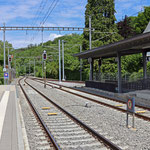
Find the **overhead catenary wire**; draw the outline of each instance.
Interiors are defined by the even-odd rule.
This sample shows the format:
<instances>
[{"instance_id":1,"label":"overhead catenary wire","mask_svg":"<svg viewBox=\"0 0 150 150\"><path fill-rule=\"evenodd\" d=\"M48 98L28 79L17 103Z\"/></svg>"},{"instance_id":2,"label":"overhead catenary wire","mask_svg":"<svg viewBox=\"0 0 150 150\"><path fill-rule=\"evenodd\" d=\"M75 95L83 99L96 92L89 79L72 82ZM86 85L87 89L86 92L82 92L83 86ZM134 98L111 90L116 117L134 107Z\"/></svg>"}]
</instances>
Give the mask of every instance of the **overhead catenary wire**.
<instances>
[{"instance_id":1,"label":"overhead catenary wire","mask_svg":"<svg viewBox=\"0 0 150 150\"><path fill-rule=\"evenodd\" d=\"M46 14L40 24L43 25L44 25L44 24L47 20L50 15L56 6L59 1L60 0L53 0L53 1Z\"/></svg>"},{"instance_id":2,"label":"overhead catenary wire","mask_svg":"<svg viewBox=\"0 0 150 150\"><path fill-rule=\"evenodd\" d=\"M56 6L59 0L53 0L53 1L48 9L48 10L45 15L43 19L40 23L40 27L41 25L42 27L47 20L50 15ZM32 41L33 41L35 36L40 32L38 30L38 32L34 34L31 40Z\"/></svg>"}]
</instances>

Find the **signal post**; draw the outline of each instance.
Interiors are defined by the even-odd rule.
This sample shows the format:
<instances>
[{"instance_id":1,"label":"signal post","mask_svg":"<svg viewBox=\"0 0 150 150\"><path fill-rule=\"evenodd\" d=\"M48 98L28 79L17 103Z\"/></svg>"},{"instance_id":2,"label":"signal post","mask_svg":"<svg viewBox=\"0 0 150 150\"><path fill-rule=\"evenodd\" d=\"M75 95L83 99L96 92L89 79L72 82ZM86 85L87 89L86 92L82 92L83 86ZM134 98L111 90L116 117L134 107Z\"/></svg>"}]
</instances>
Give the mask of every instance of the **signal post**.
<instances>
[{"instance_id":1,"label":"signal post","mask_svg":"<svg viewBox=\"0 0 150 150\"><path fill-rule=\"evenodd\" d=\"M46 64L47 54L45 50L44 49L43 55L44 67L44 71L45 75L44 80L44 88L46 88Z\"/></svg>"}]
</instances>

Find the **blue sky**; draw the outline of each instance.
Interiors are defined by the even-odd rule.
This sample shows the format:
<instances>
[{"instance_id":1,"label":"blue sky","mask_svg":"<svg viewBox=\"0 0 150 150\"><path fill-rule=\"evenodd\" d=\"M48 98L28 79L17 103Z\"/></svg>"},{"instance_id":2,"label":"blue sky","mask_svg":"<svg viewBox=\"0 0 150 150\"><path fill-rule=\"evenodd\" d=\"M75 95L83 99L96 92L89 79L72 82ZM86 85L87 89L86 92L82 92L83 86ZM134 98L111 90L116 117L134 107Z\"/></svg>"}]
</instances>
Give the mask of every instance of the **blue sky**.
<instances>
[{"instance_id":1,"label":"blue sky","mask_svg":"<svg viewBox=\"0 0 150 150\"><path fill-rule=\"evenodd\" d=\"M45 0L41 3L42 0L0 0L0 26L3 26L4 21L5 22L7 27L8 26L40 26L40 23L42 19L46 13L48 9L54 0ZM85 7L87 3L87 0L83 0L79 1L75 0L58 0L58 2L56 6L45 23L44 26L75 26L84 27L84 17ZM150 6L150 0L115 0L115 4L116 14L117 21L121 20L125 15L131 16L132 15L136 16L137 15L139 11L143 10L143 6ZM41 43L41 32L37 32L15 31L9 31L7 32L6 33L6 40L12 43L15 48L26 46L29 44ZM51 40L55 39L53 38L69 33L67 32L44 32L44 41ZM2 31L0 35L0 40L2 40ZM36 21L37 14L38 14L39 17Z\"/></svg>"}]
</instances>

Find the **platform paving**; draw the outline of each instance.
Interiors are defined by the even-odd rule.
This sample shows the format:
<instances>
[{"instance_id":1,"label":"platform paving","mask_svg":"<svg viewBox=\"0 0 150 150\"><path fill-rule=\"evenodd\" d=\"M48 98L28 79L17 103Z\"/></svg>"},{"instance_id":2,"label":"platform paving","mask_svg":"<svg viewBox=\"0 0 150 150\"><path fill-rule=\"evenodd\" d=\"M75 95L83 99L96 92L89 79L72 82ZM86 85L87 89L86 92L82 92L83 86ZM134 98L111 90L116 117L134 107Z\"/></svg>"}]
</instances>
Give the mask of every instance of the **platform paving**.
<instances>
[{"instance_id":1,"label":"platform paving","mask_svg":"<svg viewBox=\"0 0 150 150\"><path fill-rule=\"evenodd\" d=\"M1 85L0 88L0 150L20 150L20 149L24 150L22 134L21 126L20 121L18 115L18 105L17 100L18 100L16 96L16 89L15 85ZM22 138L22 142L20 141Z\"/></svg>"}]
</instances>

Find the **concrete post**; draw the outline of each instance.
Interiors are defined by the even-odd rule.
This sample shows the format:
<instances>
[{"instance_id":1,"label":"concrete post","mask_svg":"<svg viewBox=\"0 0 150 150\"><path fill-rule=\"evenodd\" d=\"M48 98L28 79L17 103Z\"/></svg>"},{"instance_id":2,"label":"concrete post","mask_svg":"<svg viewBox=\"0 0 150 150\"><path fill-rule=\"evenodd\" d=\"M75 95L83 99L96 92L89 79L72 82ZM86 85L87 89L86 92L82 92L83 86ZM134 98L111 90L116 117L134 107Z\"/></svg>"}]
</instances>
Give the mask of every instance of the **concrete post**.
<instances>
[{"instance_id":1,"label":"concrete post","mask_svg":"<svg viewBox=\"0 0 150 150\"><path fill-rule=\"evenodd\" d=\"M147 59L146 61L147 52L143 52L142 55L143 53L143 76L145 80L147 77Z\"/></svg>"},{"instance_id":2,"label":"concrete post","mask_svg":"<svg viewBox=\"0 0 150 150\"><path fill-rule=\"evenodd\" d=\"M117 54L118 62L118 93L121 93L122 91L122 83L121 70L121 56L118 52Z\"/></svg>"},{"instance_id":3,"label":"concrete post","mask_svg":"<svg viewBox=\"0 0 150 150\"><path fill-rule=\"evenodd\" d=\"M64 40L62 40L62 72L63 74L62 79L64 82L65 78L64 65Z\"/></svg>"}]
</instances>

